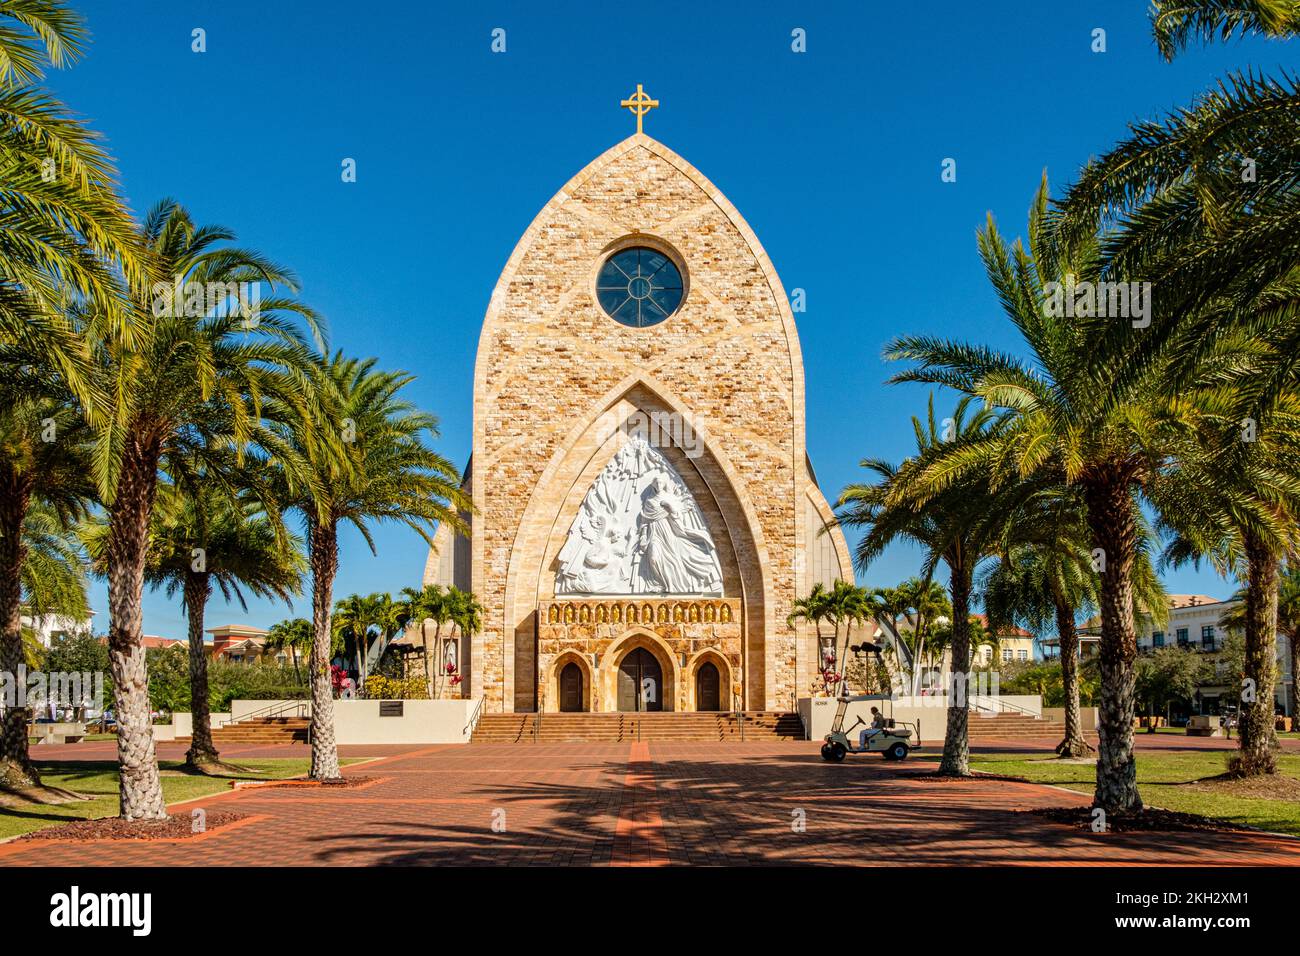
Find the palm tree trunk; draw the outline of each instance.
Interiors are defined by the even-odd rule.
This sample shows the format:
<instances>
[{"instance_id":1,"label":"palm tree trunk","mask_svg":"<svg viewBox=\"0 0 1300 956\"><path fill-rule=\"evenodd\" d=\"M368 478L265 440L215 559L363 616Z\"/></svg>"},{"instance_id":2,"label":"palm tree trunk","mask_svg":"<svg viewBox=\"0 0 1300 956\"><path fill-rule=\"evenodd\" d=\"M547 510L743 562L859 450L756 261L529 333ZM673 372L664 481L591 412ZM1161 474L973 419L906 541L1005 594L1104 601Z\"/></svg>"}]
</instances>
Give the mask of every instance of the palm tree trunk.
<instances>
[{"instance_id":1,"label":"palm tree trunk","mask_svg":"<svg viewBox=\"0 0 1300 956\"><path fill-rule=\"evenodd\" d=\"M1134 664L1137 653L1131 571L1137 544L1137 532L1128 476L1112 468L1083 483L1094 547L1100 549L1104 562L1100 572L1101 637L1099 651L1100 678L1099 745L1094 802L1109 814L1119 814L1142 809L1142 801L1137 787L1133 735L1135 677Z\"/></svg>"},{"instance_id":2,"label":"palm tree trunk","mask_svg":"<svg viewBox=\"0 0 1300 956\"><path fill-rule=\"evenodd\" d=\"M952 563L950 588L953 614L952 626L951 661L945 742L938 773L947 776L970 776L968 727L969 705L969 692L965 684L970 668L969 608L971 585L971 571L960 561Z\"/></svg>"},{"instance_id":3,"label":"palm tree trunk","mask_svg":"<svg viewBox=\"0 0 1300 956\"><path fill-rule=\"evenodd\" d=\"M429 658L429 650L425 647L424 658L424 669L425 675L429 680L429 687L434 688L430 692L435 698L441 697L443 684L442 667L442 622L434 621L433 628L433 644L434 656L438 658L438 666L434 667ZM424 624L420 624L420 634L424 633Z\"/></svg>"},{"instance_id":4,"label":"palm tree trunk","mask_svg":"<svg viewBox=\"0 0 1300 956\"><path fill-rule=\"evenodd\" d=\"M924 670L928 669L928 665L924 663L924 648L925 644L923 630L925 623L925 616L919 610L914 631L914 646L912 674L912 688L911 693L913 697L918 696L920 689L920 683Z\"/></svg>"},{"instance_id":5,"label":"palm tree trunk","mask_svg":"<svg viewBox=\"0 0 1300 956\"><path fill-rule=\"evenodd\" d=\"M321 527L313 518L308 525L308 543L312 577L312 618L313 630L310 672L312 699L311 728L311 778L317 780L335 780L340 776L333 712L333 695L330 668L332 588L338 565L337 528L332 522Z\"/></svg>"},{"instance_id":6,"label":"palm tree trunk","mask_svg":"<svg viewBox=\"0 0 1300 956\"><path fill-rule=\"evenodd\" d=\"M152 728L146 657L142 639L142 597L149 528L157 481L158 449L133 443L124 454L115 498L110 509L108 538L109 658L118 728L120 816L128 820L166 819L166 814Z\"/></svg>"},{"instance_id":7,"label":"palm tree trunk","mask_svg":"<svg viewBox=\"0 0 1300 956\"><path fill-rule=\"evenodd\" d=\"M1053 587L1061 659L1065 718L1065 737L1055 750L1060 757L1078 758L1085 755L1093 749L1083 738L1081 727L1078 658L1079 639L1074 619L1074 609L1063 597L1058 587Z\"/></svg>"},{"instance_id":8,"label":"palm tree trunk","mask_svg":"<svg viewBox=\"0 0 1300 956\"><path fill-rule=\"evenodd\" d=\"M203 629L206 604L212 592L207 572L188 572L184 584L184 598L187 612L191 697L192 734L190 747L186 755L186 764L192 767L219 761L219 755L212 739L209 700L208 665L206 650L203 639Z\"/></svg>"},{"instance_id":9,"label":"palm tree trunk","mask_svg":"<svg viewBox=\"0 0 1300 956\"><path fill-rule=\"evenodd\" d=\"M11 675L15 693L14 706L6 702L0 736L0 789L19 789L40 786L39 775L30 758L28 744L29 708L17 705L17 695L26 691L18 686L18 678L25 660L21 627L22 567L27 555L23 537L23 525L30 499L30 485L6 469L0 487L0 626L4 627L0 641L0 671Z\"/></svg>"},{"instance_id":10,"label":"palm tree trunk","mask_svg":"<svg viewBox=\"0 0 1300 956\"><path fill-rule=\"evenodd\" d=\"M1255 535L1248 532L1242 537L1247 564L1247 585L1245 597L1245 644L1243 680L1254 683L1254 701L1241 700L1240 710L1239 752L1232 764L1233 771L1243 776L1275 773L1276 763L1272 750L1275 739L1274 690L1276 659L1276 629L1279 574L1279 558Z\"/></svg>"},{"instance_id":11,"label":"palm tree trunk","mask_svg":"<svg viewBox=\"0 0 1300 956\"><path fill-rule=\"evenodd\" d=\"M1291 690L1291 706L1292 730L1300 733L1300 632L1294 632L1289 636L1290 656L1290 672L1292 681Z\"/></svg>"}]
</instances>

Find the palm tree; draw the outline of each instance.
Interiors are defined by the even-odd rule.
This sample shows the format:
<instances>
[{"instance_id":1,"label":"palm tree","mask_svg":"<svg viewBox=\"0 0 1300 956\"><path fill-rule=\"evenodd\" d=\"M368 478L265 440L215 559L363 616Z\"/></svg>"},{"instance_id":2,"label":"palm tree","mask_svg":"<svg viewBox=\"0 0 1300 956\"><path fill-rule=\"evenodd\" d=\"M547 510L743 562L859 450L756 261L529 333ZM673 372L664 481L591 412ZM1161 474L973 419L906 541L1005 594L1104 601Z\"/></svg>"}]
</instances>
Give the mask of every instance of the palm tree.
<instances>
[{"instance_id":1,"label":"palm tree","mask_svg":"<svg viewBox=\"0 0 1300 956\"><path fill-rule=\"evenodd\" d=\"M204 613L215 586L227 603L235 599L246 612L245 591L262 598L277 598L289 603L291 596L301 593L301 580L306 567L299 538L284 533L252 503L231 500L210 477L194 487L163 485L158 489L145 580L153 588L164 588L169 597L180 591L187 616L193 731L185 765L201 772L219 764L219 755L211 736L207 664L208 656L204 640Z\"/></svg>"},{"instance_id":2,"label":"palm tree","mask_svg":"<svg viewBox=\"0 0 1300 956\"><path fill-rule=\"evenodd\" d=\"M968 706L962 682L970 670L969 623L974 571L981 560L995 553L1001 529L999 518L1018 491L1013 487L996 492L986 474L972 472L938 492L930 492L923 481L936 459L987 441L1002 429L998 417L983 409L967 417L970 399L962 399L951 418L951 436L937 423L931 399L926 422L913 419L918 454L897 467L880 460L864 460L861 465L879 476L875 483L851 484L842 491L836 506L840 524L868 529L854 550L855 564L862 570L892 542L902 539L914 541L927 551L922 574L928 581L940 561L949 568L952 617L951 671L955 679L949 693L944 751L939 770L940 774L969 776Z\"/></svg>"},{"instance_id":3,"label":"palm tree","mask_svg":"<svg viewBox=\"0 0 1300 956\"><path fill-rule=\"evenodd\" d=\"M923 660L930 664L926 641L934 635L936 624L943 619L952 620L952 607L947 591L928 575L925 579L913 577L902 583L898 589L905 601L906 610L904 616L909 625L913 659L919 664ZM911 692L914 697L921 692L922 668L916 665L911 675Z\"/></svg>"},{"instance_id":4,"label":"palm tree","mask_svg":"<svg viewBox=\"0 0 1300 956\"><path fill-rule=\"evenodd\" d=\"M919 693L921 676L919 655L924 653L926 636L932 632L934 622L951 614L951 607L945 589L935 581L912 577L895 587L873 589L871 596L877 610L876 619L878 623L889 624L887 630L890 642L897 645L896 651L900 667L906 671L906 685L912 695ZM900 631L899 619L907 621L908 631ZM908 663L901 659L905 651L909 657Z\"/></svg>"},{"instance_id":5,"label":"palm tree","mask_svg":"<svg viewBox=\"0 0 1300 956\"><path fill-rule=\"evenodd\" d=\"M335 636L351 647L359 678L360 687L364 689L366 677L366 658L370 649L371 630L378 624L379 608L378 593L365 596L354 594L336 601L332 617L332 628Z\"/></svg>"},{"instance_id":6,"label":"palm tree","mask_svg":"<svg viewBox=\"0 0 1300 956\"><path fill-rule=\"evenodd\" d=\"M165 199L146 216L140 235L158 274L169 278L159 289L140 294L138 320L129 336L121 334L92 310L86 318L107 411L98 431L92 470L108 515L104 559L108 582L110 666L118 721L121 815L128 820L166 818L157 766L147 695L147 674L141 638L141 604L153 510L160 466L181 483L187 482L213 458L244 450L256 437L266 403L278 388L292 389L297 380L280 370L306 368L315 353L297 321L303 319L314 330L314 315L301 303L277 294L276 287L295 288L292 275L257 253L225 244L234 236L222 227L196 225L182 206ZM229 290L243 288L240 283L267 283L272 294L261 297L259 309L231 307ZM220 296L215 303L206 300L207 291ZM174 297L171 289L196 290Z\"/></svg>"},{"instance_id":7,"label":"palm tree","mask_svg":"<svg viewBox=\"0 0 1300 956\"><path fill-rule=\"evenodd\" d=\"M1160 119L1131 125L1131 136L1088 165L1065 195L1056 229L1071 243L1101 231L1105 238L1097 270L1103 278L1141 277L1159 291L1149 323L1137 336L1124 323L1092 324L1092 346L1106 353L1127 352L1122 375L1143 377L1152 363L1166 362L1173 385L1199 365L1224 335L1242 332L1271 341L1275 362L1257 369L1254 382L1262 407L1295 381L1291 359L1300 349L1300 312L1294 290L1296 262L1300 261L1300 196L1295 173L1300 167L1300 144L1293 133L1300 118L1300 81L1292 74L1274 78L1252 71L1232 74L1188 105ZM1238 31L1290 38L1300 33L1300 7L1292 0L1156 0L1152 7L1153 29L1163 57L1170 59L1196 38L1206 41Z\"/></svg>"},{"instance_id":8,"label":"palm tree","mask_svg":"<svg viewBox=\"0 0 1300 956\"><path fill-rule=\"evenodd\" d=\"M1209 43L1217 36L1226 41L1234 32L1257 33L1276 38L1294 35L1300 31L1300 5L1293 0L1154 0L1151 11L1153 30L1161 56L1169 62L1195 37Z\"/></svg>"},{"instance_id":9,"label":"palm tree","mask_svg":"<svg viewBox=\"0 0 1300 956\"><path fill-rule=\"evenodd\" d=\"M446 591L448 620L458 629L461 640L468 644L481 629L484 609L472 591L463 591L453 586ZM459 666L463 649L458 649L457 661ZM441 670L446 671L445 665Z\"/></svg>"},{"instance_id":10,"label":"palm tree","mask_svg":"<svg viewBox=\"0 0 1300 956\"><path fill-rule=\"evenodd\" d=\"M60 69L74 62L80 55L88 36L83 18L60 0L0 0L0 17L6 18L5 27L0 33L0 84L7 86L33 83L43 78L46 63Z\"/></svg>"},{"instance_id":11,"label":"palm tree","mask_svg":"<svg viewBox=\"0 0 1300 956\"><path fill-rule=\"evenodd\" d=\"M1288 563L1281 573L1278 603L1278 631L1285 636L1289 644L1290 672L1292 677L1290 714L1293 719L1293 730L1300 730L1300 567L1293 563Z\"/></svg>"},{"instance_id":12,"label":"palm tree","mask_svg":"<svg viewBox=\"0 0 1300 956\"><path fill-rule=\"evenodd\" d=\"M1281 572L1278 602L1278 632L1284 635L1289 644L1290 670L1292 679L1290 715L1293 719L1293 730L1300 730L1300 566L1289 562Z\"/></svg>"},{"instance_id":13,"label":"palm tree","mask_svg":"<svg viewBox=\"0 0 1300 956\"><path fill-rule=\"evenodd\" d=\"M981 587L990 626L994 631L1021 626L1039 635L1054 625L1058 636L1065 703L1065 737L1055 750L1062 757L1080 757L1094 749L1083 738L1080 715L1078 669L1079 646L1075 615L1096 605L1097 581L1088 544L1086 513L1077 489L1049 487L1030 498L1008 518L1015 525L1023 543L1001 555L984 573Z\"/></svg>"},{"instance_id":14,"label":"palm tree","mask_svg":"<svg viewBox=\"0 0 1300 956\"><path fill-rule=\"evenodd\" d=\"M272 625L265 640L265 645L269 650L289 650L296 678L301 679L298 658L302 649L310 647L312 631L310 621L302 618L296 618L277 622Z\"/></svg>"},{"instance_id":15,"label":"palm tree","mask_svg":"<svg viewBox=\"0 0 1300 956\"><path fill-rule=\"evenodd\" d=\"M472 508L454 465L425 446L425 437L437 437L437 418L417 410L399 394L413 377L405 373L375 371L373 360L346 359L340 353L313 370L305 382L306 403L277 402L280 420L270 427L276 438L268 444L286 476L282 499L286 509L295 509L303 515L312 577L313 635L311 664L312 698L312 778L321 780L339 777L329 664L333 581L338 567L338 528L343 523L353 524L373 547L368 528L370 523L390 521L406 525L431 543L431 528L444 521L464 531L458 511Z\"/></svg>"},{"instance_id":16,"label":"palm tree","mask_svg":"<svg viewBox=\"0 0 1300 956\"><path fill-rule=\"evenodd\" d=\"M90 300L124 334L130 333L131 309L115 274L117 269L133 288L147 283L148 265L135 244L130 217L116 193L116 172L96 136L53 98L30 84L40 80L47 64L62 68L79 58L87 37L83 19L60 0L0 0L0 187L0 333L0 356L17 371L26 366L41 366L57 373L78 398L88 404L95 395L87 355L63 311L70 296Z\"/></svg>"},{"instance_id":17,"label":"palm tree","mask_svg":"<svg viewBox=\"0 0 1300 956\"><path fill-rule=\"evenodd\" d=\"M379 595L380 600L377 608L376 623L379 629L379 642L372 650L372 656L376 665L380 664L384 654L393 640L403 632L411 618L412 608L402 599L394 600L388 593Z\"/></svg>"},{"instance_id":18,"label":"palm tree","mask_svg":"<svg viewBox=\"0 0 1300 956\"><path fill-rule=\"evenodd\" d=\"M0 384L0 627L0 670L16 675L26 656L21 626L21 613L24 591L46 575L29 564L62 551L56 539L85 514L95 490L89 478L86 435L79 409L67 394L60 394L57 381L38 388L10 381ZM28 790L40 785L38 773L28 757L27 736L28 708L7 708L0 733L0 776L7 785ZM32 548L36 542L50 543L54 551Z\"/></svg>"},{"instance_id":19,"label":"palm tree","mask_svg":"<svg viewBox=\"0 0 1300 956\"><path fill-rule=\"evenodd\" d=\"M441 585L429 584L420 589L404 588L402 592L405 596L410 620L419 621L425 680L430 698L437 698L434 682L432 663L427 635L427 620L433 620L435 624L434 647L437 652L441 630L448 620L448 602Z\"/></svg>"},{"instance_id":20,"label":"palm tree","mask_svg":"<svg viewBox=\"0 0 1300 956\"><path fill-rule=\"evenodd\" d=\"M1300 480L1300 459L1297 430L1300 420L1288 409L1273 414L1273 425L1250 442L1205 443L1200 456L1183 460L1164 482L1164 499L1160 504L1172 537L1165 558L1174 565L1207 557L1222 575L1234 571L1244 584L1234 621L1244 634L1243 679L1252 685L1253 694L1242 695L1239 750L1230 768L1241 777L1275 772L1274 688L1276 680L1276 638L1279 622L1278 606L1283 558L1300 548Z\"/></svg>"},{"instance_id":21,"label":"palm tree","mask_svg":"<svg viewBox=\"0 0 1300 956\"><path fill-rule=\"evenodd\" d=\"M792 603L792 611L787 617L787 626L794 628L798 622L811 622L814 626L817 639L818 669L825 675L828 663L824 660L822 646L822 623L829 617L828 594L825 587L820 581L813 584L807 597L795 599Z\"/></svg>"},{"instance_id":22,"label":"palm tree","mask_svg":"<svg viewBox=\"0 0 1300 956\"><path fill-rule=\"evenodd\" d=\"M84 451L75 422L84 408L74 408L71 395L86 403L95 395L85 349L63 306L74 296L96 303L118 328L128 328L128 309L114 274L116 268L130 281L143 283L146 271L134 243L129 217L115 192L115 171L91 132L48 95L29 86L42 77L46 64L61 68L77 59L87 38L82 18L58 0L0 0L0 253L0 359L5 371L0 398L0 629L0 668L11 670L25 657L18 612L27 560L34 555L23 539L30 512L44 501L53 506L62 529L86 503L85 464L67 466ZM29 789L40 781L27 755L26 709L10 708L0 731L0 755L6 779Z\"/></svg>"},{"instance_id":23,"label":"palm tree","mask_svg":"<svg viewBox=\"0 0 1300 956\"><path fill-rule=\"evenodd\" d=\"M1028 252L1019 241L1008 248L991 219L979 235L979 249L1003 309L1024 340L1031 356L1028 361L983 347L924 336L904 337L891 344L887 356L917 363L893 380L948 385L1008 414L1007 426L966 443L954 443L939 452L914 484L936 496L973 475L992 475L995 486L1034 477L1035 482L1077 488L1086 507L1092 556L1099 572L1101 698L1095 803L1111 814L1141 809L1133 747L1135 631L1133 573L1141 539L1140 512L1134 496L1150 491L1177 450L1191 444L1201 420L1194 404L1163 392L1161 369L1152 367L1147 375L1119 377L1125 356L1101 350L1095 324L1044 306L1054 288L1067 287L1074 277L1097 277L1097 244L1091 240L1062 248L1053 245L1047 231L1048 191L1045 176L1030 212Z\"/></svg>"},{"instance_id":24,"label":"palm tree","mask_svg":"<svg viewBox=\"0 0 1300 956\"><path fill-rule=\"evenodd\" d=\"M15 550L21 554L17 599L19 607L35 620L47 615L58 615L84 621L88 616L84 559L79 543L64 514L46 502L36 501L26 510L16 549L12 547L7 531L0 538L0 551L6 558ZM29 709L25 706L7 706L4 710L3 734L0 738L0 790L14 791L43 803L57 803L76 795L60 789L44 787L29 754L27 728ZM17 679L21 665L37 666L36 654L44 650L31 631L21 626L20 611L16 610L12 624L6 618L3 670Z\"/></svg>"},{"instance_id":25,"label":"palm tree","mask_svg":"<svg viewBox=\"0 0 1300 956\"><path fill-rule=\"evenodd\" d=\"M827 617L834 626L836 657L839 676L839 689L841 694L847 693L846 669L848 652L848 642L854 625L875 617L879 610L870 592L837 578L826 596ZM840 634L842 626L844 634L843 646L841 649Z\"/></svg>"}]
</instances>

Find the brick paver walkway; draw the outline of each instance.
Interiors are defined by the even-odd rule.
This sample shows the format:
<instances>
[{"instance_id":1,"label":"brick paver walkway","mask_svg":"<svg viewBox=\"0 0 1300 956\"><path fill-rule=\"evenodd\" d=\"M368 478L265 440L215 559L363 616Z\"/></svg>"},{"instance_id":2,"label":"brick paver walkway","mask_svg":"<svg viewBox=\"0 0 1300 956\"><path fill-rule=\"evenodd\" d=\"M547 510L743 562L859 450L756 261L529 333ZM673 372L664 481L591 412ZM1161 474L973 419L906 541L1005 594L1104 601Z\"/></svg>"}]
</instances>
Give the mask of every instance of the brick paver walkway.
<instances>
[{"instance_id":1,"label":"brick paver walkway","mask_svg":"<svg viewBox=\"0 0 1300 956\"><path fill-rule=\"evenodd\" d=\"M347 768L346 774L375 778L370 786L345 789L289 787L240 790L175 807L186 814L195 806L237 810L250 816L239 824L184 841L73 843L46 841L0 844L0 865L280 865L525 864L536 865L766 864L1199 865L1300 864L1300 841L1257 834L1148 833L1094 835L1012 812L1033 807L1087 805L1088 796L1037 785L978 779L946 783L921 776L935 764L914 758L901 766L861 757L834 766L821 760L814 742L733 745L657 742L633 744L498 745L384 748L389 756Z\"/></svg>"}]
</instances>

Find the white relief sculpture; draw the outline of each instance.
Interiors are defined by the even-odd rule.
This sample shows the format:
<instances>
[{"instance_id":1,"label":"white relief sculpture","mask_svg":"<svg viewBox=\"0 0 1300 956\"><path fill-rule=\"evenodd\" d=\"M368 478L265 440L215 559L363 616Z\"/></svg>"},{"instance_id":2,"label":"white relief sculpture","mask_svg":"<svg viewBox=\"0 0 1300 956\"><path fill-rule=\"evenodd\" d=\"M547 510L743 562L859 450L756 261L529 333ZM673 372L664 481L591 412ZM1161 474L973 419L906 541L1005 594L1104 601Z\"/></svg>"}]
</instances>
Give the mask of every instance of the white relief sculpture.
<instances>
[{"instance_id":1,"label":"white relief sculpture","mask_svg":"<svg viewBox=\"0 0 1300 956\"><path fill-rule=\"evenodd\" d=\"M555 594L639 594L722 595L722 582L718 554L695 500L672 465L642 438L633 436L598 475L584 499L558 558Z\"/></svg>"}]
</instances>

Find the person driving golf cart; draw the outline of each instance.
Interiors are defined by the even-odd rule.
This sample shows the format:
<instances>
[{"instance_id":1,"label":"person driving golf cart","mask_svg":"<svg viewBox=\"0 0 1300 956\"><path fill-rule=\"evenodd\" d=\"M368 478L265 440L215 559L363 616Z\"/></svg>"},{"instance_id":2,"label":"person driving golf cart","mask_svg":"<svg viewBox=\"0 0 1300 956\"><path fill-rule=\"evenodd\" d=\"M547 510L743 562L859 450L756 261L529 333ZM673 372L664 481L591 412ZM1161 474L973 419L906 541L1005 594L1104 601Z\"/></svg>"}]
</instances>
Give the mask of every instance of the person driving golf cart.
<instances>
[{"instance_id":1,"label":"person driving golf cart","mask_svg":"<svg viewBox=\"0 0 1300 956\"><path fill-rule=\"evenodd\" d=\"M867 750L867 741L884 730L886 726L886 720L883 714L873 705L869 710L873 716L872 723L861 731L859 735L859 750Z\"/></svg>"},{"instance_id":2,"label":"person driving golf cart","mask_svg":"<svg viewBox=\"0 0 1300 956\"><path fill-rule=\"evenodd\" d=\"M839 763L849 754L881 753L887 760L904 760L912 751L921 748L920 721L897 721L892 715L894 698L892 694L864 694L851 696L842 695L837 698L835 714L830 731L824 738L821 754L826 761ZM858 735L859 747L852 747L852 733L859 725L868 723L859 714L851 727L845 725L845 718L850 704L879 701L891 712L888 716L874 705L870 707L871 723Z\"/></svg>"}]
</instances>

